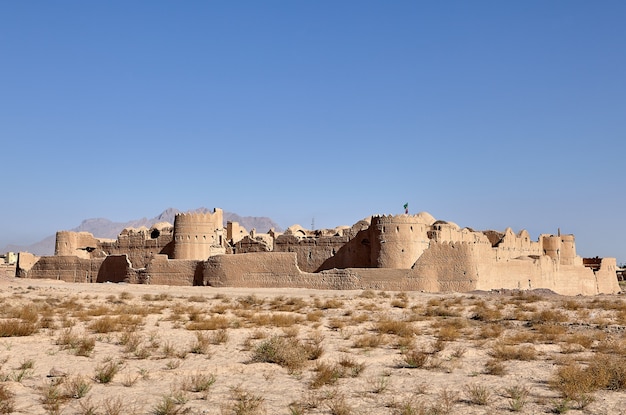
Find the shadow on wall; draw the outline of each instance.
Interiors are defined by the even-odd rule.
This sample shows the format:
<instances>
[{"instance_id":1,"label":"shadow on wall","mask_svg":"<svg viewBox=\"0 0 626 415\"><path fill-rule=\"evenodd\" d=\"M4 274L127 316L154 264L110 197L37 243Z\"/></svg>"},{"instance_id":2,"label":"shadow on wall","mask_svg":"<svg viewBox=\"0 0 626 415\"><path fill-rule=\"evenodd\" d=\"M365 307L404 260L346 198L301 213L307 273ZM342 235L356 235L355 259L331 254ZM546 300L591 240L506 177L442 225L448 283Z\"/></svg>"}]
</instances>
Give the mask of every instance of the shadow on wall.
<instances>
[{"instance_id":1,"label":"shadow on wall","mask_svg":"<svg viewBox=\"0 0 626 415\"><path fill-rule=\"evenodd\" d=\"M100 283L109 282L115 283L128 282L127 278L131 265L126 255L112 255L106 257L99 269L97 276L96 282Z\"/></svg>"}]
</instances>

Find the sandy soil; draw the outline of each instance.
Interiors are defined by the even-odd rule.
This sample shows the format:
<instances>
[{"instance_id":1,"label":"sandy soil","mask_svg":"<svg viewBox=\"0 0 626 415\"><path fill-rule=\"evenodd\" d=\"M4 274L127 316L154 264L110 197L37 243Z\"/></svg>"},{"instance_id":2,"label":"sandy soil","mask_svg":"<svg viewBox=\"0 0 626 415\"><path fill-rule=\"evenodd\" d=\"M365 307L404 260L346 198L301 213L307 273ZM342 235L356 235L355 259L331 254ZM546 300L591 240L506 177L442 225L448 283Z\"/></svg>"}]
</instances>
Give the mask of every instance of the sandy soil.
<instances>
[{"instance_id":1,"label":"sandy soil","mask_svg":"<svg viewBox=\"0 0 626 415\"><path fill-rule=\"evenodd\" d=\"M0 412L26 414L369 414L464 414L523 413L620 414L626 412L626 384L615 383L567 399L553 381L559 368L577 365L581 368L604 356L621 363L625 358L626 303L621 296L585 297L507 293L439 294L384 292L186 287L104 284L73 284L55 281L0 278L0 322L33 328L32 334L0 338ZM107 366L117 371L109 382L102 373Z\"/></svg>"}]
</instances>

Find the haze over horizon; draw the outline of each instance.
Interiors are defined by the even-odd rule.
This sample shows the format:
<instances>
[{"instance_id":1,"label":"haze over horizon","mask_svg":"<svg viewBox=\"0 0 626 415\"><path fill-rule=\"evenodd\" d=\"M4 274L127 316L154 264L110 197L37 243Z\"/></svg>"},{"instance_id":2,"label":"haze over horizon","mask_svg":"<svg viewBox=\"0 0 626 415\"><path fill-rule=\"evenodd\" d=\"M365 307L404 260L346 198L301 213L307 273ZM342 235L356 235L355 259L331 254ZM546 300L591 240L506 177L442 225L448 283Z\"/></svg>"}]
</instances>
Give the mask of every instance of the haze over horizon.
<instances>
[{"instance_id":1,"label":"haze over horizon","mask_svg":"<svg viewBox=\"0 0 626 415\"><path fill-rule=\"evenodd\" d=\"M477 229L527 229L535 241L540 233L574 233L579 255L613 257L626 263L623 156L626 152L626 54L622 51L626 40L626 3L620 1L430 2L412 1L222 2L112 1L99 3L62 0L0 3L0 140L3 144L0 173L4 179L0 226L0 244L30 245L61 229L73 229L84 219L101 217L120 222L157 215L170 206L183 211L214 206L244 216L267 216L284 228L296 224L326 228L350 225L370 214L401 214L407 201L411 212L429 211L434 217Z\"/></svg>"}]
</instances>

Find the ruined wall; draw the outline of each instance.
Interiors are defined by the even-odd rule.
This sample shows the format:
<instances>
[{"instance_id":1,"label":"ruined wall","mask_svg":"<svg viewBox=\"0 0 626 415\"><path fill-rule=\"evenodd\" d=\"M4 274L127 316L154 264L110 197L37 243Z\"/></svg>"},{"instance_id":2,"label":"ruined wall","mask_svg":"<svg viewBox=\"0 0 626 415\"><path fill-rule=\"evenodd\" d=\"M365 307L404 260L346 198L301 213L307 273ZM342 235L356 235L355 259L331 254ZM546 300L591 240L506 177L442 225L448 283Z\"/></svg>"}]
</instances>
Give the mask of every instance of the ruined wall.
<instances>
[{"instance_id":1,"label":"ruined wall","mask_svg":"<svg viewBox=\"0 0 626 415\"><path fill-rule=\"evenodd\" d=\"M100 241L94 237L91 233L83 232L60 231L56 233L55 252L55 256L76 256L80 258L87 259L91 257L90 252L96 249L99 245Z\"/></svg>"},{"instance_id":2,"label":"ruined wall","mask_svg":"<svg viewBox=\"0 0 626 415\"><path fill-rule=\"evenodd\" d=\"M269 244L264 238L253 238L249 236L245 236L236 243L234 245L232 248L233 253L241 253L264 252L271 252L273 244Z\"/></svg>"},{"instance_id":3,"label":"ruined wall","mask_svg":"<svg viewBox=\"0 0 626 415\"><path fill-rule=\"evenodd\" d=\"M142 283L157 285L187 286L198 285L204 285L203 278L203 272L204 262L196 260L170 260L164 255L156 255L146 268L145 273L147 277L144 277Z\"/></svg>"},{"instance_id":4,"label":"ruined wall","mask_svg":"<svg viewBox=\"0 0 626 415\"><path fill-rule=\"evenodd\" d=\"M349 241L338 249L334 255L326 259L315 271L316 272L336 268L340 269L351 268L367 268L372 267L371 254L371 239L369 229L364 229L355 234Z\"/></svg>"},{"instance_id":5,"label":"ruined wall","mask_svg":"<svg viewBox=\"0 0 626 415\"><path fill-rule=\"evenodd\" d=\"M223 211L220 209L214 209L214 213L183 213L175 215L174 234L174 259L183 259L204 260L217 253L224 253L223 228Z\"/></svg>"},{"instance_id":6,"label":"ruined wall","mask_svg":"<svg viewBox=\"0 0 626 415\"><path fill-rule=\"evenodd\" d=\"M277 237L274 244L274 252L291 252L296 253L299 267L305 272L316 272L324 262L329 258L335 255L349 240L349 236L338 236L322 237L304 236L304 237L288 234L284 234Z\"/></svg>"},{"instance_id":7,"label":"ruined wall","mask_svg":"<svg viewBox=\"0 0 626 415\"><path fill-rule=\"evenodd\" d=\"M247 230L237 222L227 221L227 235L226 237L230 244L235 244L248 235Z\"/></svg>"},{"instance_id":8,"label":"ruined wall","mask_svg":"<svg viewBox=\"0 0 626 415\"><path fill-rule=\"evenodd\" d=\"M164 254L172 257L174 245L173 240L173 228L166 228L145 230L124 229L115 242L104 242L99 245L99 249L107 255L120 255L124 254L128 255L129 260L134 268L145 268L150 261L153 255Z\"/></svg>"},{"instance_id":9,"label":"ruined wall","mask_svg":"<svg viewBox=\"0 0 626 415\"><path fill-rule=\"evenodd\" d=\"M40 258L28 252L19 252L18 255L17 267L15 275L17 277L25 278L30 270L37 262Z\"/></svg>"},{"instance_id":10,"label":"ruined wall","mask_svg":"<svg viewBox=\"0 0 626 415\"><path fill-rule=\"evenodd\" d=\"M618 293L621 291L616 276L617 267L616 258L603 258L600 265L600 269L594 273L597 281L598 293L605 293L609 294Z\"/></svg>"},{"instance_id":11,"label":"ruined wall","mask_svg":"<svg viewBox=\"0 0 626 415\"><path fill-rule=\"evenodd\" d=\"M504 233L500 241L495 248L495 261L504 261L522 256L540 255L544 255L543 248L542 239L541 237L539 242L532 241L527 231L523 230L517 235L513 232L511 228L507 228Z\"/></svg>"},{"instance_id":12,"label":"ruined wall","mask_svg":"<svg viewBox=\"0 0 626 415\"><path fill-rule=\"evenodd\" d=\"M49 257L41 257L31 268L28 272L20 276L25 278L54 279L69 282L96 282L100 266L105 259L86 259L75 256L51 256Z\"/></svg>"},{"instance_id":13,"label":"ruined wall","mask_svg":"<svg viewBox=\"0 0 626 415\"><path fill-rule=\"evenodd\" d=\"M112 255L106 257L102 262L98 270L96 282L100 283L109 282L115 283L126 282L130 282L128 275L131 268L131 265L127 255Z\"/></svg>"}]
</instances>

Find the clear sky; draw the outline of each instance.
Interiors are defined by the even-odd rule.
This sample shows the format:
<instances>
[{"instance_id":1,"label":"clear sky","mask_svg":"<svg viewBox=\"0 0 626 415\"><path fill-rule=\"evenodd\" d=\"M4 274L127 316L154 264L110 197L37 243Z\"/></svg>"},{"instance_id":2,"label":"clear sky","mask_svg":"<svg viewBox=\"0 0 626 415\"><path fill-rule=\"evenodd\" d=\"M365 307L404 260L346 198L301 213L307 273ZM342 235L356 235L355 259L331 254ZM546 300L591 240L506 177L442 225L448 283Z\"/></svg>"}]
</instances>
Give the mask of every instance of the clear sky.
<instances>
[{"instance_id":1,"label":"clear sky","mask_svg":"<svg viewBox=\"0 0 626 415\"><path fill-rule=\"evenodd\" d=\"M540 233L574 233L581 256L612 256L626 262L626 180L626 2L622 1L272 1L0 1L0 125L2 192L0 207L0 243L30 244L61 229L74 228L85 218L104 217L118 221L154 216L167 208L219 207L244 216L269 216L284 228L297 223L309 228L314 217L316 229L351 224L372 214L402 213L407 201L411 212L428 211L435 217L478 229L527 229L535 240Z\"/></svg>"}]
</instances>

